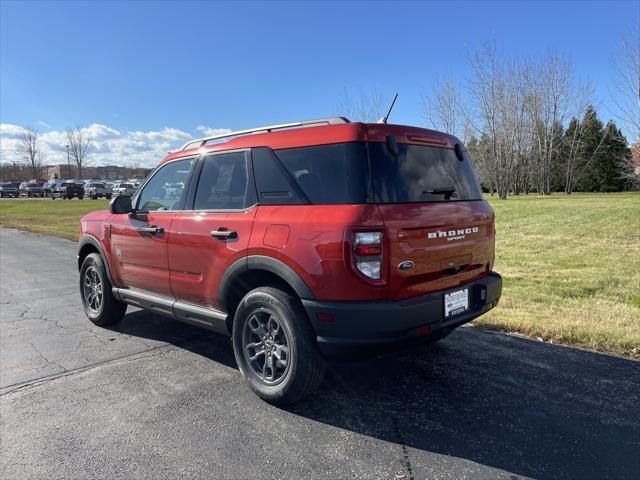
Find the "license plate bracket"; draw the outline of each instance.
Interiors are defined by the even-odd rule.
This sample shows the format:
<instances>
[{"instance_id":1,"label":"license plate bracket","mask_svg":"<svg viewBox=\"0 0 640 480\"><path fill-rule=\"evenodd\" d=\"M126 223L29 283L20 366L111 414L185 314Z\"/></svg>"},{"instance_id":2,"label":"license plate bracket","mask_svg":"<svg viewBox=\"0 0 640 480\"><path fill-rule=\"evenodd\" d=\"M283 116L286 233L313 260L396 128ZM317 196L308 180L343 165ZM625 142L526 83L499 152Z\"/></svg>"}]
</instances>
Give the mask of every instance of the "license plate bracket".
<instances>
[{"instance_id":1,"label":"license plate bracket","mask_svg":"<svg viewBox=\"0 0 640 480\"><path fill-rule=\"evenodd\" d=\"M469 309L469 292L468 288L463 289L444 294L444 317L449 318L463 313Z\"/></svg>"}]
</instances>

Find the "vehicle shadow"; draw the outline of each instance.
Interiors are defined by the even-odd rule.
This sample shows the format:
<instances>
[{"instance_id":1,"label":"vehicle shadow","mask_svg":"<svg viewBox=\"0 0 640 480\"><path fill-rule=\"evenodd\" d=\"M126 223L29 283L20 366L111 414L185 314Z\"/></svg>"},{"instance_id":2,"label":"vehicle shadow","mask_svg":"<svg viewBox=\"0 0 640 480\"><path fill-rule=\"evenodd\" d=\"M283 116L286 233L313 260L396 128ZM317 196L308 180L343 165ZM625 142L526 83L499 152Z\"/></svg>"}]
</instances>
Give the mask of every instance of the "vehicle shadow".
<instances>
[{"instance_id":1,"label":"vehicle shadow","mask_svg":"<svg viewBox=\"0 0 640 480\"><path fill-rule=\"evenodd\" d=\"M127 313L123 321L109 328L115 332L156 341L165 342L208 358L231 368L237 369L236 363L230 339L211 332L205 329L146 311L142 310L137 310Z\"/></svg>"},{"instance_id":2,"label":"vehicle shadow","mask_svg":"<svg viewBox=\"0 0 640 480\"><path fill-rule=\"evenodd\" d=\"M637 478L640 471L640 362L500 334L476 328L462 328L437 344L354 363L336 363L329 366L325 382L314 396L286 409L293 414L401 446L407 472L424 471L435 454L471 461L518 475L542 479L571 478ZM117 331L169 343L237 369L230 340L201 329L143 312L133 312Z\"/></svg>"}]
</instances>

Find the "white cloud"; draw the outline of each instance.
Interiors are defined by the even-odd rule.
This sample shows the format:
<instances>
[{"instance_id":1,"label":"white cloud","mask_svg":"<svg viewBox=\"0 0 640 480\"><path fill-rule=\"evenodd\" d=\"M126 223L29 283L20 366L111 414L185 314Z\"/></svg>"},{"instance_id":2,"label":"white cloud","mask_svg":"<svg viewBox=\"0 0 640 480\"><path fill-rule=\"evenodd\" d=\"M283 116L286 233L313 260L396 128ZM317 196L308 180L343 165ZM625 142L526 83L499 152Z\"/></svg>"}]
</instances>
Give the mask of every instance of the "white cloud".
<instances>
[{"instance_id":1,"label":"white cloud","mask_svg":"<svg viewBox=\"0 0 640 480\"><path fill-rule=\"evenodd\" d=\"M87 157L87 165L91 166L102 165L114 165L154 167L168 152L180 147L184 143L194 138L193 134L174 128L164 128L154 131L131 131L123 132L105 125L94 123L81 130L91 138L91 145ZM67 163L65 147L67 140L66 131L49 131L40 134L41 144L42 164L49 164ZM0 162L20 161L16 155L16 148L24 128L18 125L6 124L0 124ZM229 129L218 129L200 125L194 130L199 132L197 136L207 136L229 132Z\"/></svg>"},{"instance_id":2,"label":"white cloud","mask_svg":"<svg viewBox=\"0 0 640 480\"><path fill-rule=\"evenodd\" d=\"M203 136L208 137L212 136L219 135L231 132L231 130L230 129L220 128L213 128L202 125L198 125L196 128L197 131L201 132Z\"/></svg>"}]
</instances>

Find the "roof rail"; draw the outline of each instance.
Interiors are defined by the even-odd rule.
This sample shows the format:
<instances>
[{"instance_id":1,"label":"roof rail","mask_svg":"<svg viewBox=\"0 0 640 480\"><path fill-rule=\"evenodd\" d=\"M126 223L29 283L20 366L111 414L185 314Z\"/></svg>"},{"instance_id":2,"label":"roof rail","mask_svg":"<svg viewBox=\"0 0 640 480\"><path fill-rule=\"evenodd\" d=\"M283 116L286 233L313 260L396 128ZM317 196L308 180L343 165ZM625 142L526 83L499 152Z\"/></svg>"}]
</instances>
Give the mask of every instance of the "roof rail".
<instances>
[{"instance_id":1,"label":"roof rail","mask_svg":"<svg viewBox=\"0 0 640 480\"><path fill-rule=\"evenodd\" d=\"M290 123L266 126L244 130L206 137L189 141L182 146L179 150L204 146L209 141L235 137L253 134L270 132L275 130L279 130L301 128L324 125L335 125L339 124L350 123L348 119L344 117L327 117L329 118L316 119Z\"/></svg>"}]
</instances>

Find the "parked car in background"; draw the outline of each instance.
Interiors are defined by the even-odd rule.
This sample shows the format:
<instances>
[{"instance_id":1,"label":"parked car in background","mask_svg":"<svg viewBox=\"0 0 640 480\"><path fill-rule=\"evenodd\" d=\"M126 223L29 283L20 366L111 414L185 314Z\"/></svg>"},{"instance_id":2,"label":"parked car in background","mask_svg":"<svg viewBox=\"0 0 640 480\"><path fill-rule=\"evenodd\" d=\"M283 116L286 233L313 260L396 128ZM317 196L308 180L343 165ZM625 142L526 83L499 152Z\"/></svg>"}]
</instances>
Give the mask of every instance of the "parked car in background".
<instances>
[{"instance_id":1,"label":"parked car in background","mask_svg":"<svg viewBox=\"0 0 640 480\"><path fill-rule=\"evenodd\" d=\"M54 190L52 197L52 199L58 198L65 199L71 199L75 197L79 198L81 200L84 198L85 192L83 183L70 182L66 182L57 185Z\"/></svg>"},{"instance_id":2,"label":"parked car in background","mask_svg":"<svg viewBox=\"0 0 640 480\"><path fill-rule=\"evenodd\" d=\"M28 182L30 183L24 183L20 188L19 192L21 196L25 196L29 198L34 197L43 197L43 183Z\"/></svg>"},{"instance_id":3,"label":"parked car in background","mask_svg":"<svg viewBox=\"0 0 640 480\"><path fill-rule=\"evenodd\" d=\"M15 183L7 182L0 182L0 198L9 197L18 197L19 193L18 192L18 188Z\"/></svg>"},{"instance_id":4,"label":"parked car in background","mask_svg":"<svg viewBox=\"0 0 640 480\"><path fill-rule=\"evenodd\" d=\"M53 182L48 182L43 185L43 196L46 197L51 197L55 188L60 182L58 181L51 181Z\"/></svg>"},{"instance_id":5,"label":"parked car in background","mask_svg":"<svg viewBox=\"0 0 640 480\"><path fill-rule=\"evenodd\" d=\"M112 196L112 189L108 187L102 182L94 182L93 181L85 183L85 194L92 199L105 198L110 199Z\"/></svg>"},{"instance_id":6,"label":"parked car in background","mask_svg":"<svg viewBox=\"0 0 640 480\"><path fill-rule=\"evenodd\" d=\"M128 195L133 195L136 189L133 183L116 183L112 190L112 194L115 195L125 194Z\"/></svg>"}]
</instances>

